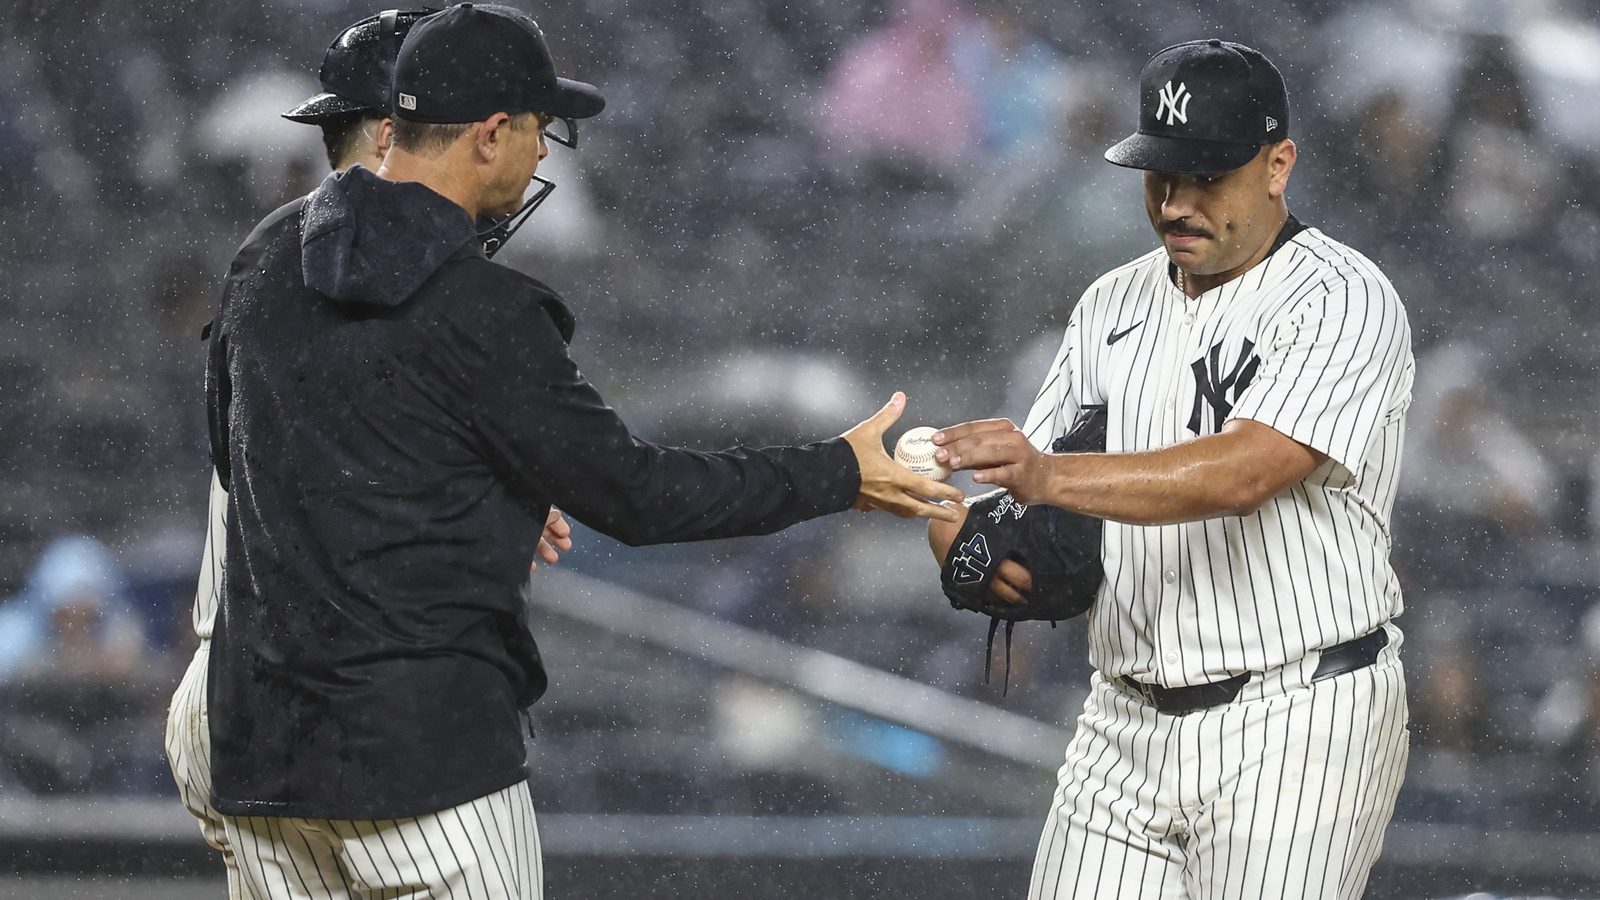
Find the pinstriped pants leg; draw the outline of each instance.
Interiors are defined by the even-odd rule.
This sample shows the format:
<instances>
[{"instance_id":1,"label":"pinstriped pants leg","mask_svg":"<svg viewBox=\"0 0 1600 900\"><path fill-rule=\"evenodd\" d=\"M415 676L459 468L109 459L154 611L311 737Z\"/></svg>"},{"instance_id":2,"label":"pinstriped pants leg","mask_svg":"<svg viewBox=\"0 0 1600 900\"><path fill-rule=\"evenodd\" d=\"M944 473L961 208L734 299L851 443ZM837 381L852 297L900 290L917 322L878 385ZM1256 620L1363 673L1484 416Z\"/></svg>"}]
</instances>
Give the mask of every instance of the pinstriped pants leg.
<instances>
[{"instance_id":1,"label":"pinstriped pants leg","mask_svg":"<svg viewBox=\"0 0 1600 900\"><path fill-rule=\"evenodd\" d=\"M198 819L204 840L222 854L228 880L229 900L242 900L243 896L235 855L226 835L223 817L208 803L211 785L209 728L206 707L206 692L210 642L203 639L175 693L169 712L165 738L165 750L185 807Z\"/></svg>"},{"instance_id":2,"label":"pinstriped pants leg","mask_svg":"<svg viewBox=\"0 0 1600 900\"><path fill-rule=\"evenodd\" d=\"M1351 900L1361 897L1370 867L1377 859L1405 769L1409 741L1403 671L1391 650L1374 666L1313 683L1303 678L1250 686L1250 695L1228 705L1184 716L1164 715L1097 675L1066 759L1037 852L1029 900L1209 900L1317 898Z\"/></svg>"},{"instance_id":3,"label":"pinstriped pants leg","mask_svg":"<svg viewBox=\"0 0 1600 900\"><path fill-rule=\"evenodd\" d=\"M543 900L542 860L533 808L526 781L505 789L440 812L399 820L356 821L270 817L223 817L236 852L246 896L254 900L420 900L425 897L458 900Z\"/></svg>"}]
</instances>

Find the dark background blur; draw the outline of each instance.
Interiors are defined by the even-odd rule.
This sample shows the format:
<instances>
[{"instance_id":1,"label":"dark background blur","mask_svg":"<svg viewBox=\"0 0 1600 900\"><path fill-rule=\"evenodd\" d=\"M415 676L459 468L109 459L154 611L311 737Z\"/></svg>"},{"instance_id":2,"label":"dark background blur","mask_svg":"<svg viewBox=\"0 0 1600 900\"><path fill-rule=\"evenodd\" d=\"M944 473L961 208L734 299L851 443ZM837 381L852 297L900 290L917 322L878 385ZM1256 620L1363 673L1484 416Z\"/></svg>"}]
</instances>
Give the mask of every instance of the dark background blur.
<instances>
[{"instance_id":1,"label":"dark background blur","mask_svg":"<svg viewBox=\"0 0 1600 900\"><path fill-rule=\"evenodd\" d=\"M1300 156L1289 191L1294 214L1374 258L1395 283L1410 313L1419 370L1394 535L1405 598L1415 746L1388 856L1388 896L1440 896L1473 886L1588 890L1581 867L1557 861L1600 829L1600 566L1596 562L1596 261L1600 256L1600 3L1467 0L1150 3L575 0L557 5L517 1L545 27L563 73L601 86L610 105L540 169L561 187L499 259L550 283L578 313L577 361L641 436L703 448L830 437L870 414L896 389L912 397L904 426L1025 413L1076 299L1099 273L1154 248L1135 175L1099 159L1134 123L1138 69L1161 46L1202 36L1239 40L1263 50L1285 71ZM327 171L317 131L277 117L311 92L324 47L341 28L381 7L340 0L13 0L0 10L0 595L0 706L0 824L55 801L139 810L177 808L159 740L166 702L194 643L188 626L209 478L198 337L233 251L261 215L314 186ZM555 687L536 711L535 800L543 816L896 816L1035 821L1049 804L1050 770L991 757L745 673L544 612L537 616ZM1081 627L1021 629L1005 695L983 681L981 622L947 609L919 525L850 514L765 539L632 551L585 530L562 566L698 613L1067 728L1087 689ZM1401 895L1394 859L1463 871ZM1492 833L1530 848L1492 872L1472 840ZM18 871L37 867L38 849L8 855ZM1025 868L1032 838L1000 854Z\"/></svg>"}]
</instances>

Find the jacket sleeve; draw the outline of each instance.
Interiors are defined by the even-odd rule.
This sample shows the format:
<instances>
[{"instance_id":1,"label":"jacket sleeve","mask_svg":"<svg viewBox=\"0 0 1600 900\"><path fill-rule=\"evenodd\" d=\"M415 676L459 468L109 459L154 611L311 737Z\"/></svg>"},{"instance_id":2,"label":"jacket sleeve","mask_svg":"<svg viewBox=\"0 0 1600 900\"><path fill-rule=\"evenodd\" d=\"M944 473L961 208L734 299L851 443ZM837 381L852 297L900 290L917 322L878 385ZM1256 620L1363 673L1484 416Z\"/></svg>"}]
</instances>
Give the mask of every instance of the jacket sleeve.
<instances>
[{"instance_id":1,"label":"jacket sleeve","mask_svg":"<svg viewBox=\"0 0 1600 900\"><path fill-rule=\"evenodd\" d=\"M800 447L738 448L712 453L665 447L636 438L584 377L567 353L568 330L556 326L571 321L560 300L549 294L526 308L487 348L492 364L478 376L473 392L475 424L513 484L533 497L547 498L578 521L631 545L638 545L772 533L795 523L851 507L859 491L860 473L853 451L840 437Z\"/></svg>"}]
</instances>

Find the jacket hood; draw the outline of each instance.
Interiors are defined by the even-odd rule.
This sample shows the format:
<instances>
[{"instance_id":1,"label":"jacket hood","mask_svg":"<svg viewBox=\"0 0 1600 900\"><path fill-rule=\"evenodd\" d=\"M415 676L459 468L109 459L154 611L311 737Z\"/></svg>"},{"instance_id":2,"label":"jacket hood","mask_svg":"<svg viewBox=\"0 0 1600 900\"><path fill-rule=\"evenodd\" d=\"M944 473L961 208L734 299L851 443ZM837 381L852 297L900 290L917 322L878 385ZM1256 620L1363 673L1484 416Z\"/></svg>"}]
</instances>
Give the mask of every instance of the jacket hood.
<instances>
[{"instance_id":1,"label":"jacket hood","mask_svg":"<svg viewBox=\"0 0 1600 900\"><path fill-rule=\"evenodd\" d=\"M306 200L302 224L302 263L305 285L338 302L396 307L407 299L447 261L462 251L482 254L472 219L464 209L420 183L387 181L359 165L331 174Z\"/></svg>"}]
</instances>

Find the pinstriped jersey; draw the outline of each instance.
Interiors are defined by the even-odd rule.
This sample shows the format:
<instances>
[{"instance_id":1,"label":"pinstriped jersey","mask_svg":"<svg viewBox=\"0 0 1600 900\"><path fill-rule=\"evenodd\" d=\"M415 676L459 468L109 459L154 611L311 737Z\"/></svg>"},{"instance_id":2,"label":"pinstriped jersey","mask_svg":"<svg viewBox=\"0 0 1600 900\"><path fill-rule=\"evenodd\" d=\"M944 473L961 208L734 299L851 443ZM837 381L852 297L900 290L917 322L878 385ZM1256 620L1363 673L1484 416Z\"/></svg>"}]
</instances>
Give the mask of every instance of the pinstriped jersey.
<instances>
[{"instance_id":1,"label":"pinstriped jersey","mask_svg":"<svg viewBox=\"0 0 1600 900\"><path fill-rule=\"evenodd\" d=\"M1217 432L1233 418L1260 422L1330 457L1318 470L1251 513L1161 527L1105 522L1103 555L1106 577L1089 618L1091 662L1104 673L1173 687L1212 682L1248 671L1261 672L1368 633L1401 612L1403 601L1389 558L1389 527L1414 368L1407 319L1400 299L1386 277L1365 256L1291 219L1275 251L1248 272L1192 300L1176 288L1166 253L1160 249L1108 273L1090 287L1070 317L1062 347L1023 428L1032 443L1045 450L1070 427L1081 406L1108 405L1107 452L1153 450Z\"/></svg>"},{"instance_id":2,"label":"pinstriped jersey","mask_svg":"<svg viewBox=\"0 0 1600 900\"><path fill-rule=\"evenodd\" d=\"M227 493L223 490L217 474L213 471L208 504L208 525L202 562L192 614L192 622L196 635L207 641L211 640L220 594L220 583L222 579L226 525Z\"/></svg>"}]
</instances>

